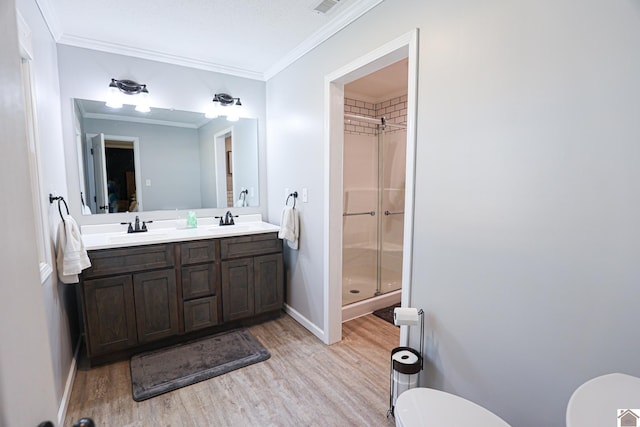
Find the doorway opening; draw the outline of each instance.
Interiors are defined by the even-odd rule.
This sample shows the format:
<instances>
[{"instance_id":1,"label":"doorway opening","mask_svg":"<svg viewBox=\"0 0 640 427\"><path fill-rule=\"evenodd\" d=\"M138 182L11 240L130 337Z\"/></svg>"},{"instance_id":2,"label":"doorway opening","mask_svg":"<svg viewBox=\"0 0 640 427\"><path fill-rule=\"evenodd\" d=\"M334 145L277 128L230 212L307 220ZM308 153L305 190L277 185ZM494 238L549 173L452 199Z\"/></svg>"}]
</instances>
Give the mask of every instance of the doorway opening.
<instances>
[{"instance_id":1,"label":"doorway opening","mask_svg":"<svg viewBox=\"0 0 640 427\"><path fill-rule=\"evenodd\" d=\"M342 291L343 321L399 302L402 279L404 212L405 201L407 72L408 60L406 58L345 85L345 122L343 158L343 258L342 271L343 287ZM368 302L352 308L353 303Z\"/></svg>"},{"instance_id":2,"label":"doorway opening","mask_svg":"<svg viewBox=\"0 0 640 427\"><path fill-rule=\"evenodd\" d=\"M399 204L403 210L381 209L378 202L375 215L384 215L384 211L395 212L403 212L401 248L401 286L400 291L402 306L408 306L410 301L413 219L413 212L415 177L416 114L417 94L417 52L418 30L416 29L388 43L325 77L325 163L327 180L326 185L325 260L324 271L325 307L324 342L330 344L340 341L342 337L343 268L346 254L343 249L343 242L346 226L343 224L346 204L344 191L345 173L342 166L345 160L345 101L348 85L391 65L406 60L407 66L406 123L406 145L403 165L405 170L403 195ZM409 338L405 327L401 329L400 341L406 343ZM376 186L375 194L379 194ZM386 215L396 217L400 215Z\"/></svg>"},{"instance_id":3,"label":"doorway opening","mask_svg":"<svg viewBox=\"0 0 640 427\"><path fill-rule=\"evenodd\" d=\"M137 137L118 136L99 134L87 134L87 158L92 160L87 162L87 176L89 180L85 185L87 192L87 201L90 213L140 212L142 208L139 141Z\"/></svg>"},{"instance_id":4,"label":"doorway opening","mask_svg":"<svg viewBox=\"0 0 640 427\"><path fill-rule=\"evenodd\" d=\"M105 140L105 163L106 167L109 208L109 213L122 212L135 212L138 210L137 205L137 192L135 178L135 174L134 149L132 141L121 141Z\"/></svg>"}]
</instances>

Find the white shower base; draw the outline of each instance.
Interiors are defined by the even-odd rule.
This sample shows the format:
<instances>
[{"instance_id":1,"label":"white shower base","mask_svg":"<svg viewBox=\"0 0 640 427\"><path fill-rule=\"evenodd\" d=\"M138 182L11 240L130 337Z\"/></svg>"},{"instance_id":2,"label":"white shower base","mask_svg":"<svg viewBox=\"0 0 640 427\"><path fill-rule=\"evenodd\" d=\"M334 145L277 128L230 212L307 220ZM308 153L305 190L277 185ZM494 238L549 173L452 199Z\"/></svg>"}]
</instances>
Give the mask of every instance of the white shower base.
<instances>
[{"instance_id":1,"label":"white shower base","mask_svg":"<svg viewBox=\"0 0 640 427\"><path fill-rule=\"evenodd\" d=\"M371 298L346 305L342 307L342 321L345 322L349 320L369 314L376 310L390 306L401 302L401 289L393 291Z\"/></svg>"}]
</instances>

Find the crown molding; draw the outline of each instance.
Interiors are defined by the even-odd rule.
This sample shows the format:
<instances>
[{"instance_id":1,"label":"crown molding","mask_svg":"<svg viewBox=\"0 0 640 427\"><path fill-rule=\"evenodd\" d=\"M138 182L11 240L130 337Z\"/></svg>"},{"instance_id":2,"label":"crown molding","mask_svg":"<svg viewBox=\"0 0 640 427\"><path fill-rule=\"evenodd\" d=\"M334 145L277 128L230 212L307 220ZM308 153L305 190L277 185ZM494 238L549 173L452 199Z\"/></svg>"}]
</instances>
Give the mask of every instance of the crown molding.
<instances>
[{"instance_id":1,"label":"crown molding","mask_svg":"<svg viewBox=\"0 0 640 427\"><path fill-rule=\"evenodd\" d=\"M264 77L262 73L201 60L144 49L108 42L81 37L68 34L64 34L59 38L58 43L60 44L100 51L167 63L209 71L232 75L250 79L264 81Z\"/></svg>"},{"instance_id":2,"label":"crown molding","mask_svg":"<svg viewBox=\"0 0 640 427\"><path fill-rule=\"evenodd\" d=\"M376 6L385 0L360 0L347 5L342 13L337 18L326 24L282 58L264 72L264 80L268 80L312 50Z\"/></svg>"},{"instance_id":3,"label":"crown molding","mask_svg":"<svg viewBox=\"0 0 640 427\"><path fill-rule=\"evenodd\" d=\"M36 3L41 13L49 31L54 40L54 41L58 41L62 34L60 23L58 16L54 8L51 4L51 0L36 0Z\"/></svg>"},{"instance_id":4,"label":"crown molding","mask_svg":"<svg viewBox=\"0 0 640 427\"><path fill-rule=\"evenodd\" d=\"M51 0L35 0L38 6L49 30L54 40L60 44L134 57L231 75L256 80L265 81L271 78L360 17L385 0L357 0L346 5L344 10L338 17L326 24L269 68L263 73L201 60L113 43L101 41L63 33L55 10L51 4Z\"/></svg>"}]
</instances>

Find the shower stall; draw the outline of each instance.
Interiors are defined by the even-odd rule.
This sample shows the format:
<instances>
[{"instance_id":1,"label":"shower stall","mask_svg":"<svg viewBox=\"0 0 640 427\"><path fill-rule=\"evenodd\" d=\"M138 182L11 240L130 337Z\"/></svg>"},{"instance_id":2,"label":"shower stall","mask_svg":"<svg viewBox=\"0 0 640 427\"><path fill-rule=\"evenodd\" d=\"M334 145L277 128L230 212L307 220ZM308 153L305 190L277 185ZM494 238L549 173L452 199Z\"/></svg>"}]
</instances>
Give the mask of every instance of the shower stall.
<instances>
[{"instance_id":1,"label":"shower stall","mask_svg":"<svg viewBox=\"0 0 640 427\"><path fill-rule=\"evenodd\" d=\"M400 290L402 286L403 233L404 223L406 143L406 126L381 117L377 118L345 113L345 127L343 161L343 218L342 295L343 307L385 295L395 297L391 303L400 302ZM386 306L379 304L369 311Z\"/></svg>"}]
</instances>

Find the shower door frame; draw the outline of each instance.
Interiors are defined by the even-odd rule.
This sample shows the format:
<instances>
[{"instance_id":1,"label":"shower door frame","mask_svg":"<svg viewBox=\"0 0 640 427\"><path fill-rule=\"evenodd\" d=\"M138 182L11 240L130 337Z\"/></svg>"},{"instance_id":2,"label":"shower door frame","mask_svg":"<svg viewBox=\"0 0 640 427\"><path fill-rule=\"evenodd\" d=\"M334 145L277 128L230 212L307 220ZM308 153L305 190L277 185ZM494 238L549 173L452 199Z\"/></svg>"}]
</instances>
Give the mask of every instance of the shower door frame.
<instances>
[{"instance_id":1,"label":"shower door frame","mask_svg":"<svg viewBox=\"0 0 640 427\"><path fill-rule=\"evenodd\" d=\"M405 221L403 242L402 293L402 306L409 306L411 286L413 235L413 211L415 187L415 169L417 90L418 28L391 41L347 65L325 76L325 104L324 142L325 184L324 267L324 326L321 339L328 345L342 340L342 226L343 198L335 195L341 194L343 185L342 156L344 145L344 85L402 59L408 58L407 127L405 205ZM406 326L402 326L400 333L400 345L408 344L408 331Z\"/></svg>"},{"instance_id":2,"label":"shower door frame","mask_svg":"<svg viewBox=\"0 0 640 427\"><path fill-rule=\"evenodd\" d=\"M376 216L375 222L376 232L375 291L373 295L364 295L353 301L345 304L343 295L342 307L344 307L349 304L356 304L361 302L390 292L394 292L401 289L393 289L386 292L382 292L382 273L385 243L384 240L384 220L390 215L403 214L402 222L404 226L404 211L397 212L383 211L385 186L384 183L384 167L386 159L385 152L385 141L390 142L385 137L387 127L397 130L403 130L405 134L404 139L404 146L403 148L406 152L406 125L393 123L385 123L385 117L377 118L355 115L357 114L345 113L344 118L377 125L376 126L375 143L375 157L376 171L375 182L376 186L375 209L370 212L347 213L347 208L343 214L343 217L371 214L372 216ZM343 249L342 271L343 287L344 287L345 272L344 259L345 245L343 240L342 251ZM344 171L347 166L345 163L346 159L343 145L343 178L344 176ZM346 228L346 221L342 222L343 239ZM406 181L406 172L403 168L403 176ZM343 180L343 195L346 190L344 186L344 177ZM346 135L343 141L347 140ZM399 273L401 278L402 272Z\"/></svg>"}]
</instances>

